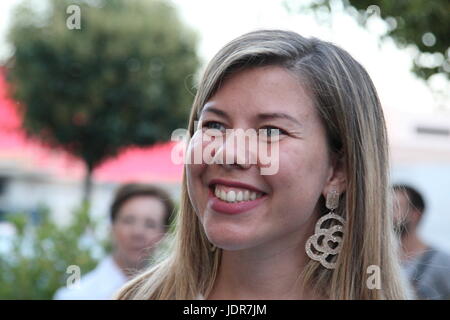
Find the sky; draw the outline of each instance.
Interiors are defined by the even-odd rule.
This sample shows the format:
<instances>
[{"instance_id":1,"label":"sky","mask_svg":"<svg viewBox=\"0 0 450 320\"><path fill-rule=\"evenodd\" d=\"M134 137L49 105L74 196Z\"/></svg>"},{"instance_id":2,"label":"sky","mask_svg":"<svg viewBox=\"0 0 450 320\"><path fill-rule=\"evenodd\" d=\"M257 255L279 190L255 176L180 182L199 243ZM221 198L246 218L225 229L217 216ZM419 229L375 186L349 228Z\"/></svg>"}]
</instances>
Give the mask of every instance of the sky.
<instances>
[{"instance_id":1,"label":"sky","mask_svg":"<svg viewBox=\"0 0 450 320\"><path fill-rule=\"evenodd\" d=\"M6 36L8 27L11 21L12 15L12 8L16 5L22 1L18 0L7 0L5 1L0 1L0 61L4 60L10 53L10 47L6 43Z\"/></svg>"},{"instance_id":2,"label":"sky","mask_svg":"<svg viewBox=\"0 0 450 320\"><path fill-rule=\"evenodd\" d=\"M383 105L388 108L394 108L410 113L433 113L444 103L449 103L448 99L443 102L437 100L425 83L410 72L412 61L411 50L397 48L393 41L389 39L380 44L379 37L387 30L387 24L378 18L372 18L367 29L360 27L352 17L337 8L337 12L328 23L319 23L312 14L304 13L289 13L283 5L283 1L271 0L171 0L172 4L179 8L179 14L186 24L198 32L200 38L199 53L205 64L225 43L246 32L262 28L274 28L291 30L306 36L312 36L335 43L345 49L357 59L367 70L377 88ZM20 0L0 1L0 61L4 60L12 51L6 40L6 33L12 17L12 9ZM446 81L437 79L433 84L437 89L450 88L450 84ZM31 0L38 6L42 6L45 0Z\"/></svg>"}]
</instances>

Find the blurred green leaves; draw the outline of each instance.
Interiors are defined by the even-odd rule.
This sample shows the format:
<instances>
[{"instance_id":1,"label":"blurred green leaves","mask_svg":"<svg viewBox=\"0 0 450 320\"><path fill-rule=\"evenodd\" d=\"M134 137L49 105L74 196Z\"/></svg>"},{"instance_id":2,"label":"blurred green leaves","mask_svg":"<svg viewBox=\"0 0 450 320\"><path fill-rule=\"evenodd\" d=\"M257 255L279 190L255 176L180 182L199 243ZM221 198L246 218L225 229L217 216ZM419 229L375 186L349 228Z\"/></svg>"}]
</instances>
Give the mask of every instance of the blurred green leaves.
<instances>
[{"instance_id":1,"label":"blurred green leaves","mask_svg":"<svg viewBox=\"0 0 450 320\"><path fill-rule=\"evenodd\" d=\"M66 271L68 266L75 265L80 267L82 274L85 274L96 266L99 258L93 251L95 247L104 254L110 243L98 238L93 231L97 224L88 214L88 207L84 206L74 212L71 223L63 227L53 222L47 210L40 210L39 220L37 224L26 223L31 220L24 214L17 213L8 215L7 220L15 226L17 233L11 241L8 253L0 252L0 299L51 299L58 288L65 286L68 275Z\"/></svg>"},{"instance_id":2,"label":"blurred green leaves","mask_svg":"<svg viewBox=\"0 0 450 320\"><path fill-rule=\"evenodd\" d=\"M109 157L116 155L123 148L130 145L147 146L160 141L168 141L173 129L185 127L193 98L194 78L199 62L196 52L197 36L180 21L176 11L168 2L145 0L83 1L49 0L50 8L44 13L37 11L32 2L25 2L17 10L8 38L16 50L8 65L8 79L12 86L15 98L21 103L24 119L24 127L27 133L52 147L62 148L86 162L89 178L93 168ZM69 5L78 5L81 10L81 29L69 30L65 23L70 15L65 12Z\"/></svg>"},{"instance_id":3,"label":"blurred green leaves","mask_svg":"<svg viewBox=\"0 0 450 320\"><path fill-rule=\"evenodd\" d=\"M400 47L412 45L418 49L414 59L413 72L420 77L426 80L436 74L440 74L450 80L450 0L435 0L431 1L421 0L401 0L395 1L385 0L314 0L307 6L302 6L302 9L309 9L322 14L331 13L333 5L339 2L351 13L352 13L361 25L365 26L369 18L373 15L378 15L387 22L389 27L385 36L391 36ZM299 10L299 1L293 0L285 0L284 3L290 12Z\"/></svg>"}]
</instances>

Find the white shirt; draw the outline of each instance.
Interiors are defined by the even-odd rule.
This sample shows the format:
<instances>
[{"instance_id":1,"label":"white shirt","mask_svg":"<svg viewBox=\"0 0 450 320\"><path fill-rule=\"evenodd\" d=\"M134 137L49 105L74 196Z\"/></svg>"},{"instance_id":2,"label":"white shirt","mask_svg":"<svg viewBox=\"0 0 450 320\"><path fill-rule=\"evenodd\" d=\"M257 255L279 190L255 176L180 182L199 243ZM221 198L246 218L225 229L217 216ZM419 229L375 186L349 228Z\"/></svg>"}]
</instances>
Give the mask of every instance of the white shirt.
<instances>
[{"instance_id":1,"label":"white shirt","mask_svg":"<svg viewBox=\"0 0 450 320\"><path fill-rule=\"evenodd\" d=\"M101 261L94 270L81 277L81 279L78 287L69 288L65 287L58 289L54 296L54 300L108 300L112 299L115 293L129 280L115 262L111 256L108 256Z\"/></svg>"}]
</instances>

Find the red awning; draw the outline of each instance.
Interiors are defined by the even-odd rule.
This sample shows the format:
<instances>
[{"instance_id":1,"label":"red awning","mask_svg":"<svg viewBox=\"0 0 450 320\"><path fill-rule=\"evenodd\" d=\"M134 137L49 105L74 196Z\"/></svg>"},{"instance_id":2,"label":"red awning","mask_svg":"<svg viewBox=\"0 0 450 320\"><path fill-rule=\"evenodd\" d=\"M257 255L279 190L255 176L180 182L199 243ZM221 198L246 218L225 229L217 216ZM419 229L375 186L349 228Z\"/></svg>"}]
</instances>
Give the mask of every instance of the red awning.
<instances>
[{"instance_id":1,"label":"red awning","mask_svg":"<svg viewBox=\"0 0 450 320\"><path fill-rule=\"evenodd\" d=\"M84 167L81 161L60 150L53 150L27 138L21 127L21 117L17 109L17 103L11 99L8 90L8 86L4 78L4 72L0 71L0 171L10 168L28 172L46 172L59 179L81 179L84 174ZM168 142L144 148L131 147L127 148L116 157L108 160L94 171L94 178L98 181L126 182L131 181L138 181L152 183L174 183L181 182L182 172L182 165L175 165L171 160L171 151L176 143Z\"/></svg>"}]
</instances>

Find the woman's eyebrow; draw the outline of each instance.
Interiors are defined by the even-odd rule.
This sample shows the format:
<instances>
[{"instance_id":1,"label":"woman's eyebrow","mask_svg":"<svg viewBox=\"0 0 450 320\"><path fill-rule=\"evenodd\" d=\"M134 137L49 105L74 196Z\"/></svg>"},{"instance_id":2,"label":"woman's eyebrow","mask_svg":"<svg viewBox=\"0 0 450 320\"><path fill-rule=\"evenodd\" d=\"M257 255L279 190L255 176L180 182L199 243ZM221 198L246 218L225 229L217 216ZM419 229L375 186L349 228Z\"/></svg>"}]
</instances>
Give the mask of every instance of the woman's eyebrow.
<instances>
[{"instance_id":1,"label":"woman's eyebrow","mask_svg":"<svg viewBox=\"0 0 450 320\"><path fill-rule=\"evenodd\" d=\"M295 123L297 125L301 127L303 126L298 120L291 116L285 113L273 112L275 113L262 113L258 114L258 118L262 120L284 119L288 120Z\"/></svg>"},{"instance_id":2,"label":"woman's eyebrow","mask_svg":"<svg viewBox=\"0 0 450 320\"><path fill-rule=\"evenodd\" d=\"M286 119L292 122L301 127L303 127L303 126L298 120L291 116L285 113L276 112L273 112L269 113L261 113L256 116L260 120ZM204 108L200 111L200 114L204 112L210 112L227 119L227 120L231 120L228 114L224 111L217 108L213 107L213 105L207 103Z\"/></svg>"},{"instance_id":3,"label":"woman's eyebrow","mask_svg":"<svg viewBox=\"0 0 450 320\"><path fill-rule=\"evenodd\" d=\"M210 112L227 119L228 120L230 120L230 118L228 114L224 111L214 107L213 106L212 104L207 103L201 111L200 110L199 117L202 113L206 112Z\"/></svg>"}]
</instances>

